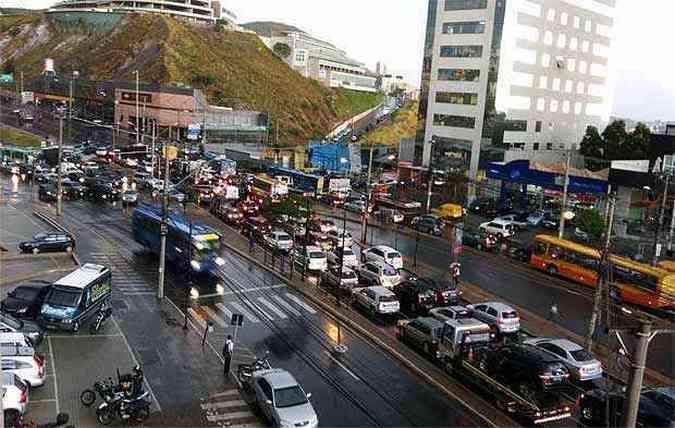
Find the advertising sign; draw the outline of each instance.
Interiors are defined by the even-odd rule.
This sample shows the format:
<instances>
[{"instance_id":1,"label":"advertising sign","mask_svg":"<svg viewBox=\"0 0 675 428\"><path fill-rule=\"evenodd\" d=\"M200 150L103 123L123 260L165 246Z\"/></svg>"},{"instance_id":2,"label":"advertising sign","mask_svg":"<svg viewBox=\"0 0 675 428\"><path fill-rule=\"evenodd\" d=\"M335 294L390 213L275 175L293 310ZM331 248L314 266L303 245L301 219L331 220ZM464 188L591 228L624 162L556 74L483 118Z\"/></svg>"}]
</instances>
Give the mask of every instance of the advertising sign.
<instances>
[{"instance_id":1,"label":"advertising sign","mask_svg":"<svg viewBox=\"0 0 675 428\"><path fill-rule=\"evenodd\" d=\"M329 182L329 192L342 192L350 190L351 186L350 185L350 179L346 178L331 178Z\"/></svg>"},{"instance_id":2,"label":"advertising sign","mask_svg":"<svg viewBox=\"0 0 675 428\"><path fill-rule=\"evenodd\" d=\"M189 124L187 130L187 139L190 140L198 140L200 136L201 132L201 125L199 124Z\"/></svg>"}]
</instances>

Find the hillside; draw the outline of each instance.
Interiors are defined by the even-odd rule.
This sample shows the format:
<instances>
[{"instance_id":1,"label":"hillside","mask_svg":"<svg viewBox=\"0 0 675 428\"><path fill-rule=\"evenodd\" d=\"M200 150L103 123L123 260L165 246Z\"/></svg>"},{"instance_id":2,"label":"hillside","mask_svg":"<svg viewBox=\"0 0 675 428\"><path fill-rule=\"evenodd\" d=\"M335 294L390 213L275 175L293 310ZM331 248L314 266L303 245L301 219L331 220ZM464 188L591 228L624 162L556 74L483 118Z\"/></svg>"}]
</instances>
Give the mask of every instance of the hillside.
<instances>
[{"instance_id":1,"label":"hillside","mask_svg":"<svg viewBox=\"0 0 675 428\"><path fill-rule=\"evenodd\" d=\"M362 141L365 145L380 144L397 147L401 139L412 138L416 135L417 124L418 102L408 104L401 109L394 113L389 121L383 123L367 134L363 136Z\"/></svg>"},{"instance_id":2,"label":"hillside","mask_svg":"<svg viewBox=\"0 0 675 428\"><path fill-rule=\"evenodd\" d=\"M112 79L132 81L135 77L134 70L139 70L142 82L181 83L195 86L203 90L212 103L246 109L269 112L273 124L279 123L281 145L304 144L308 139L325 135L334 125L354 114L378 104L378 95L363 96L343 91L334 91L295 72L269 51L255 35L217 30L213 27L199 27L186 24L165 16L145 14L129 15L111 31L95 33L85 26L65 27L38 13L0 18L0 56L4 61L0 66L0 72L23 71L27 80L40 73L45 57L53 58L57 72L67 73L77 69L84 78L105 80Z\"/></svg>"}]
</instances>

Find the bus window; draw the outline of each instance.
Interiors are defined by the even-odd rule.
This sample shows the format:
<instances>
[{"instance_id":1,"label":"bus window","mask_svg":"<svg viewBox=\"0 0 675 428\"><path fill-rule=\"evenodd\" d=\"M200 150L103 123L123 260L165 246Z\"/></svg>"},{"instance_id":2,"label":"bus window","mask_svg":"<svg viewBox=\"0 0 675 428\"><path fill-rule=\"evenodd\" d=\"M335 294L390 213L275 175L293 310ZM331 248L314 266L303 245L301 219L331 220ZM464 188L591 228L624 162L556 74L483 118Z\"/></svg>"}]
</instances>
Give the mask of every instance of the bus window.
<instances>
[{"instance_id":1,"label":"bus window","mask_svg":"<svg viewBox=\"0 0 675 428\"><path fill-rule=\"evenodd\" d=\"M556 259L560 259L564 254L564 250L561 248L556 246L552 246L550 252L550 254L551 258Z\"/></svg>"},{"instance_id":2,"label":"bus window","mask_svg":"<svg viewBox=\"0 0 675 428\"><path fill-rule=\"evenodd\" d=\"M547 249L547 245L546 244L538 241L534 247L534 253L537 255L542 255L546 254Z\"/></svg>"}]
</instances>

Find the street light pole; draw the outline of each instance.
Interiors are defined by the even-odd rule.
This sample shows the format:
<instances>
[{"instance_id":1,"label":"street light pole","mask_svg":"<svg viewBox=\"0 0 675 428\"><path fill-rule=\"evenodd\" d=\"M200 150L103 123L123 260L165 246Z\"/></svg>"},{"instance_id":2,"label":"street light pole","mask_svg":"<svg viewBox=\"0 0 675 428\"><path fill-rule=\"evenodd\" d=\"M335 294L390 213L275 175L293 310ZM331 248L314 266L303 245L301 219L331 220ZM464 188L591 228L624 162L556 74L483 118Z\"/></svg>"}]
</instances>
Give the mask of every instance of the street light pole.
<instances>
[{"instance_id":1,"label":"street light pole","mask_svg":"<svg viewBox=\"0 0 675 428\"><path fill-rule=\"evenodd\" d=\"M675 233L675 199L674 197L673 204L672 215L668 240L668 252L670 256L671 257L672 257L672 253L673 251L672 246Z\"/></svg>"},{"instance_id":2,"label":"street light pole","mask_svg":"<svg viewBox=\"0 0 675 428\"><path fill-rule=\"evenodd\" d=\"M430 140L430 152L429 167L428 188L426 206L426 212L429 213L431 212L431 199L432 195L433 177L433 170L432 166L433 160L433 150L434 140Z\"/></svg>"},{"instance_id":3,"label":"street light pole","mask_svg":"<svg viewBox=\"0 0 675 428\"><path fill-rule=\"evenodd\" d=\"M660 212L658 226L656 232L654 241L653 250L652 266L656 267L658 262L659 254L659 249L660 245L659 241L660 235L663 229L664 218L669 185L671 177L669 173L665 177L665 184L661 207Z\"/></svg>"},{"instance_id":4,"label":"street light pole","mask_svg":"<svg viewBox=\"0 0 675 428\"><path fill-rule=\"evenodd\" d=\"M569 182L569 174L571 155L568 151L566 158L565 175L564 181L563 196L561 207L560 219L558 237L559 239L563 239L564 234L565 222L565 211L567 203L567 197Z\"/></svg>"},{"instance_id":5,"label":"street light pole","mask_svg":"<svg viewBox=\"0 0 675 428\"><path fill-rule=\"evenodd\" d=\"M164 297L164 285L166 261L166 237L168 233L168 185L170 173L169 172L169 153L168 146L165 145L164 153L165 159L165 176L163 184L162 211L162 219L160 227L160 257L159 274L158 295L158 299L162 300Z\"/></svg>"},{"instance_id":6,"label":"street light pole","mask_svg":"<svg viewBox=\"0 0 675 428\"><path fill-rule=\"evenodd\" d=\"M140 139L140 133L139 135L140 129L140 117L139 94L139 71L137 70L135 71L136 77L136 131L136 143L138 146Z\"/></svg>"},{"instance_id":7,"label":"street light pole","mask_svg":"<svg viewBox=\"0 0 675 428\"><path fill-rule=\"evenodd\" d=\"M367 197L364 211L362 217L362 228L361 226L362 233L361 240L364 245L367 243L367 233L368 223L367 218L370 204L372 196L371 186L372 170L373 154L374 150L374 145L371 145L369 155L369 163L367 181L367 187L366 191Z\"/></svg>"},{"instance_id":8,"label":"street light pole","mask_svg":"<svg viewBox=\"0 0 675 428\"><path fill-rule=\"evenodd\" d=\"M61 115L59 118L59 135L57 169L57 198L56 215L61 217L62 213L62 156L63 134L63 118Z\"/></svg>"}]
</instances>

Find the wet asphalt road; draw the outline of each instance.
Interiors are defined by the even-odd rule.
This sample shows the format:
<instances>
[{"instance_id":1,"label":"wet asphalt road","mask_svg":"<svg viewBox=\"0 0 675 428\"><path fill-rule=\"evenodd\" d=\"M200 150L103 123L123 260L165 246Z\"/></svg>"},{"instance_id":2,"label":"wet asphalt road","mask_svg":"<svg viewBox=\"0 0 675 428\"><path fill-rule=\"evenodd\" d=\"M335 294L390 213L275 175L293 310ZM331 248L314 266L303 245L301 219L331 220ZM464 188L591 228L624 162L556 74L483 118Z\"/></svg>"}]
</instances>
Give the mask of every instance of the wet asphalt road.
<instances>
[{"instance_id":1,"label":"wet asphalt road","mask_svg":"<svg viewBox=\"0 0 675 428\"><path fill-rule=\"evenodd\" d=\"M273 366L285 368L295 376L307 391L314 393L311 400L323 424L333 426L483 426L485 422L460 405L418 379L390 357L362 339L342 329L342 342L349 347L348 354L337 359L330 354L337 336L337 327L332 320L281 284L272 276L224 249L223 256L227 262L219 273L227 294L220 297L200 300L192 303L192 309L197 313L207 312L218 318L216 333L211 338L218 350L226 333L232 333L225 321L229 312L242 312L247 316L238 334L241 345L257 356L269 350ZM89 233L79 233L78 252L85 257L89 251L123 251L134 255L136 264L155 267L156 259L142 251L132 238L130 223L119 206L114 208L82 201L67 202L66 211ZM185 301L184 289L179 286L185 281L170 271L168 281L176 286L167 288L167 295L182 309ZM160 397L170 392L159 389L156 393ZM116 242L115 246L102 244L102 240ZM204 284L203 290L213 290L212 286Z\"/></svg>"}]
</instances>

